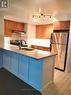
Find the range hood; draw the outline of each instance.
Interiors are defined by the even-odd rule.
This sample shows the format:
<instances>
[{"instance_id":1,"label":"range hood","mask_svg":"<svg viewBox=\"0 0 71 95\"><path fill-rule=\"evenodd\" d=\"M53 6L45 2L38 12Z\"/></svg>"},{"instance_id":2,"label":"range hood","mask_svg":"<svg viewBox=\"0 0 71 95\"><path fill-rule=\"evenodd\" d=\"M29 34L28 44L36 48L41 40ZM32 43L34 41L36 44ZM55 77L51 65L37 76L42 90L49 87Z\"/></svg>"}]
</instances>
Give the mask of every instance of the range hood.
<instances>
[{"instance_id":1,"label":"range hood","mask_svg":"<svg viewBox=\"0 0 71 95\"><path fill-rule=\"evenodd\" d=\"M12 30L12 33L17 33L22 34L26 34L26 32L21 30Z\"/></svg>"},{"instance_id":2,"label":"range hood","mask_svg":"<svg viewBox=\"0 0 71 95\"><path fill-rule=\"evenodd\" d=\"M24 31L16 30L12 30L12 40L26 40L26 32Z\"/></svg>"}]
</instances>

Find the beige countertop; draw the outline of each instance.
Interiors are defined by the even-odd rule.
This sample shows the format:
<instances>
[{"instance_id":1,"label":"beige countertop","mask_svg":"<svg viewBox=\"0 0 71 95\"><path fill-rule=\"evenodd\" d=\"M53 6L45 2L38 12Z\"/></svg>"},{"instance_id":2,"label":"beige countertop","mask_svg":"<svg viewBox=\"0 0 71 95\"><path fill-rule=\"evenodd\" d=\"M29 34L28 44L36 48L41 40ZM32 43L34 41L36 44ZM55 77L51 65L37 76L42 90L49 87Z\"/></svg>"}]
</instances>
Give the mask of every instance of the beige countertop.
<instances>
[{"instance_id":1,"label":"beige countertop","mask_svg":"<svg viewBox=\"0 0 71 95\"><path fill-rule=\"evenodd\" d=\"M35 49L33 50L27 51L29 50L20 50L18 46L7 44L9 45L3 46L1 48L11 51L21 54L27 56L37 59L41 59L52 56L55 56L57 54L50 52L44 51Z\"/></svg>"}]
</instances>

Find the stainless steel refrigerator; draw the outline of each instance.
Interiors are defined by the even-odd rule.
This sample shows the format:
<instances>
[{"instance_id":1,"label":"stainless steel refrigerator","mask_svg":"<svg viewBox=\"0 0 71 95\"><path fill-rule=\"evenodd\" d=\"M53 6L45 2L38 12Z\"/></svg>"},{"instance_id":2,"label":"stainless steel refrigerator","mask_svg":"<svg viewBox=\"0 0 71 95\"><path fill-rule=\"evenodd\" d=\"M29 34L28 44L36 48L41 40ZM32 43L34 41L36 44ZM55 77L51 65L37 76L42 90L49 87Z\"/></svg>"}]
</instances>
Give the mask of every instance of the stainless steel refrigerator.
<instances>
[{"instance_id":1,"label":"stainless steel refrigerator","mask_svg":"<svg viewBox=\"0 0 71 95\"><path fill-rule=\"evenodd\" d=\"M57 53L56 59L55 62L55 68L60 70L63 71L65 70L66 64L67 55L68 43L69 34L69 30L54 30L54 31L51 35L51 51Z\"/></svg>"}]
</instances>

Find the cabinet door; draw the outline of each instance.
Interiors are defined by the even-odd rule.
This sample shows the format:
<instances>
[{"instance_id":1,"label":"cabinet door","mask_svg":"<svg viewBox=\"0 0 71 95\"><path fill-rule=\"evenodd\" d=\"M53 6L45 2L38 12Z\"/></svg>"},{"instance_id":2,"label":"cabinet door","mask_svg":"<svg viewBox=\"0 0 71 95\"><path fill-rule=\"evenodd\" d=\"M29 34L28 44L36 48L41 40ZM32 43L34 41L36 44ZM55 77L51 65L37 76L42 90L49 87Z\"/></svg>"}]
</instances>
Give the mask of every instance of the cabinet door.
<instances>
[{"instance_id":1,"label":"cabinet door","mask_svg":"<svg viewBox=\"0 0 71 95\"><path fill-rule=\"evenodd\" d=\"M42 69L43 61L42 60L38 60L30 58L29 72L29 81L30 85L31 85L38 90L41 91L42 87Z\"/></svg>"},{"instance_id":2,"label":"cabinet door","mask_svg":"<svg viewBox=\"0 0 71 95\"><path fill-rule=\"evenodd\" d=\"M0 68L4 67L3 66L3 61L2 63L3 58L2 51L0 48Z\"/></svg>"},{"instance_id":3,"label":"cabinet door","mask_svg":"<svg viewBox=\"0 0 71 95\"><path fill-rule=\"evenodd\" d=\"M28 81L28 69L29 57L23 55L19 55L19 78L26 82Z\"/></svg>"},{"instance_id":4,"label":"cabinet door","mask_svg":"<svg viewBox=\"0 0 71 95\"><path fill-rule=\"evenodd\" d=\"M3 67L8 70L10 71L10 65L11 67L10 60L10 52L5 50L3 52Z\"/></svg>"},{"instance_id":5,"label":"cabinet door","mask_svg":"<svg viewBox=\"0 0 71 95\"><path fill-rule=\"evenodd\" d=\"M17 54L13 52L11 52L11 70L10 70L14 75L18 75L18 54Z\"/></svg>"}]
</instances>

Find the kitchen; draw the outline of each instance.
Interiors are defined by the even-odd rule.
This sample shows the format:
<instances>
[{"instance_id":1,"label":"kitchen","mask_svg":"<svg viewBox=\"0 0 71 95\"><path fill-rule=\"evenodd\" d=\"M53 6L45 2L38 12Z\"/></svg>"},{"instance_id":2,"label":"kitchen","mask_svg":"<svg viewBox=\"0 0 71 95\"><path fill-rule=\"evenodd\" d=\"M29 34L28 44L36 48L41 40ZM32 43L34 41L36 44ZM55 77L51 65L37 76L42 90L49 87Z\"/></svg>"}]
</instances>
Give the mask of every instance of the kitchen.
<instances>
[{"instance_id":1,"label":"kitchen","mask_svg":"<svg viewBox=\"0 0 71 95\"><path fill-rule=\"evenodd\" d=\"M50 24L49 23L45 25L42 24L42 25L39 24L39 25L36 25L36 24L31 24L31 23L24 23L27 22L27 21L25 21L26 20L26 16L25 15L23 16L24 18L21 17L21 14L19 14L19 10L21 9L21 11L27 12L26 11L24 11L26 9L24 8L24 10L21 7L20 8L19 7L17 8L18 9L18 13L15 13L12 11L11 13L10 11L13 10L13 9L10 10L9 8L8 9L3 9L1 10L1 17L0 17L1 18L0 21L1 21L1 26L0 27L2 32L0 34L8 37L11 37L12 30L20 30L21 31L20 29L19 26L21 27L22 30L26 31L26 36L28 36L26 37L27 38L27 42L29 46L30 46L31 43L31 39L33 39L32 41L32 46L33 48L36 48L41 50L50 51L49 45L48 45L48 48L46 44L48 44L48 43L45 43L45 45L43 46L43 43L46 42L46 39L48 39L48 42L51 36L51 34L53 32L53 30L63 30L63 29L66 30L69 29L69 32L70 32L70 19L69 18L67 19L67 18L64 18L64 17L60 19L60 21L57 21L51 24ZM71 68L70 68L70 39L69 39L69 44L68 44L69 46L68 46L68 54L67 54L68 55L68 59L67 59L67 66L66 66L65 72L70 72ZM18 3L16 4L16 1L14 1L13 2L11 1L11 3L15 4L15 5L11 5L10 8L15 8L15 5L17 6ZM5 26L6 24L5 24L5 21L7 21L10 22L10 24L7 23L8 26L7 26L7 29L6 28ZM37 45L38 44L37 42L38 42L39 39L39 43L42 41L42 43L41 44ZM23 25L21 25L21 24L17 25L17 23L23 23ZM25 20L22 22L22 19L24 19L25 18ZM14 22L14 25L12 24L11 23ZM37 38L36 40L34 39L36 37ZM9 11L9 15L7 15ZM9 30L7 30L9 26ZM16 16L18 15L18 18ZM22 19L19 19L19 18L22 18ZM69 35L69 38L70 38L70 35ZM22 0L23 3L24 1ZM5 24L4 26L3 24ZM4 29L3 27L5 27ZM21 6L22 6L22 3ZM48 34L48 35L45 35ZM5 16L3 17L3 16ZM23 26L23 25L25 25ZM13 27L11 28L11 27ZM20 3L20 2L19 2ZM66 3L65 3L66 4ZM26 14L27 14L27 13ZM62 16L61 16L62 17ZM66 19L66 20L65 20ZM28 21L29 22L29 21ZM38 24L38 23L37 23ZM24 29L23 29L24 28ZM5 30L4 30L5 29ZM6 30L6 31L5 31ZM45 30L45 31L44 30ZM10 32L11 31L11 32ZM44 32L43 31L44 31ZM31 33L30 33L31 32ZM69 33L70 34L70 33ZM34 42L35 41L35 42ZM36 44L35 44L36 43ZM39 46L40 45L40 46Z\"/></svg>"}]
</instances>

